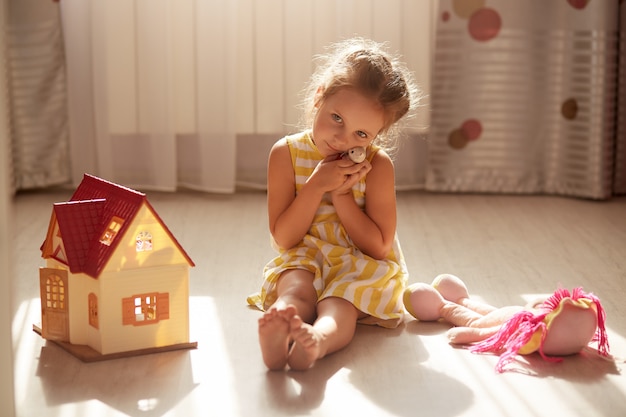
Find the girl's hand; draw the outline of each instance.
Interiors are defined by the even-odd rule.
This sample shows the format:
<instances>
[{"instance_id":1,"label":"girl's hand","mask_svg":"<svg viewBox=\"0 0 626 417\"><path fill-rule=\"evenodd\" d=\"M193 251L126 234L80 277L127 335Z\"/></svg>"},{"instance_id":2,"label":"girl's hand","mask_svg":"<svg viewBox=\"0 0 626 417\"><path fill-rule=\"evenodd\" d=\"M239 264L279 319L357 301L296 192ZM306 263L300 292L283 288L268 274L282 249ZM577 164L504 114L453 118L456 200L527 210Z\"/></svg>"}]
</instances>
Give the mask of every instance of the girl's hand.
<instances>
[{"instance_id":1,"label":"girl's hand","mask_svg":"<svg viewBox=\"0 0 626 417\"><path fill-rule=\"evenodd\" d=\"M334 197L340 195L347 194L351 194L351 190L353 186L366 176L368 172L372 169L371 163L367 159L362 162L357 164L353 163L354 164L350 167L352 172L344 176L344 182L340 186L335 189L331 191L331 196Z\"/></svg>"},{"instance_id":2,"label":"girl's hand","mask_svg":"<svg viewBox=\"0 0 626 417\"><path fill-rule=\"evenodd\" d=\"M367 160L359 164L356 164L346 157L337 160L337 155L331 155L319 162L311 175L307 180L308 183L317 187L324 192L332 192L347 193L355 183L361 179L371 168L371 164Z\"/></svg>"}]
</instances>

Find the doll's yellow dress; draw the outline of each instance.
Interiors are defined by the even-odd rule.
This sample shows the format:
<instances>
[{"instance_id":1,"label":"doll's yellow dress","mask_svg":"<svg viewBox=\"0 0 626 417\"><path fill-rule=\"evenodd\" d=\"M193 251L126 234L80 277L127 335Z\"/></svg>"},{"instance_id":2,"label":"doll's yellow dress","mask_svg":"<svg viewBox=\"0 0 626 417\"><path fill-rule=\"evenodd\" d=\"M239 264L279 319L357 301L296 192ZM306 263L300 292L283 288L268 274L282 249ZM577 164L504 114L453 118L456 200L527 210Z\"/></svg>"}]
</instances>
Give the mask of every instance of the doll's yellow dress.
<instances>
[{"instance_id":1,"label":"doll's yellow dress","mask_svg":"<svg viewBox=\"0 0 626 417\"><path fill-rule=\"evenodd\" d=\"M275 247L280 254L266 265L263 272L264 281L260 292L247 297L248 304L264 310L270 307L276 300L276 283L281 273L290 269L304 269L314 273L314 284L319 300L329 297L339 297L351 302L355 307L370 315L359 322L366 324L374 324L390 328L396 327L404 318L403 293L407 283L408 274L397 236L387 259L377 260L364 254L354 245L340 221L328 195L325 195L317 211L310 229L301 242L295 247L285 250ZM290 151L296 179L296 193L300 190L319 162L323 159L312 139L309 130L286 137ZM366 186L365 177L351 189L359 208L364 209ZM379 149L373 146L368 149L368 156L369 161Z\"/></svg>"}]
</instances>

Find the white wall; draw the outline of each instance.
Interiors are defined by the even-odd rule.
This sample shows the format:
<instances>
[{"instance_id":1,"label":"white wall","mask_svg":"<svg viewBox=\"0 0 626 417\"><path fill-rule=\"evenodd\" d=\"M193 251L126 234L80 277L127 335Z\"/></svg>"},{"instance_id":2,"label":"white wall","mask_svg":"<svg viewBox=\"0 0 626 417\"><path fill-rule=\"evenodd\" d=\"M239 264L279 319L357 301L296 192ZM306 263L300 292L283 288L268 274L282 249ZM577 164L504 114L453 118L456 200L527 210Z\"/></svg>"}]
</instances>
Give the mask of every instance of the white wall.
<instances>
[{"instance_id":1,"label":"white wall","mask_svg":"<svg viewBox=\"0 0 626 417\"><path fill-rule=\"evenodd\" d=\"M12 249L9 243L12 241L13 231L11 227L10 216L12 198L9 183L9 153L10 147L9 140L7 95L5 67L0 64L0 116L0 370L0 402L3 416L9 417L15 415L13 369L13 354L11 326L12 298L12 288L11 284L12 270L10 263ZM0 0L0 62L5 62L5 34L6 0Z\"/></svg>"}]
</instances>

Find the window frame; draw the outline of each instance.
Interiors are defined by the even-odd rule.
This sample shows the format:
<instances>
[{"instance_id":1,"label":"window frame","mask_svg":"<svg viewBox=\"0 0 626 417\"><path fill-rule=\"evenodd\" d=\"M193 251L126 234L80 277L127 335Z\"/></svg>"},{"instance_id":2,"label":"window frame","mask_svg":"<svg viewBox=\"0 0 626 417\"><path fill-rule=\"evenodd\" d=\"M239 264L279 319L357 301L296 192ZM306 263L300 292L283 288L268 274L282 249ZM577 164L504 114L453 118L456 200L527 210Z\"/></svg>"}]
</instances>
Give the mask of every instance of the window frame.
<instances>
[{"instance_id":1,"label":"window frame","mask_svg":"<svg viewBox=\"0 0 626 417\"><path fill-rule=\"evenodd\" d=\"M156 324L163 320L167 320L171 317L169 313L170 305L169 293L149 292L137 294L122 299L122 324L126 325L141 326L145 325ZM146 315L152 306L154 316L146 320ZM144 319L138 319L143 313ZM142 313L137 313L139 308ZM146 301L149 297L150 301Z\"/></svg>"}]
</instances>

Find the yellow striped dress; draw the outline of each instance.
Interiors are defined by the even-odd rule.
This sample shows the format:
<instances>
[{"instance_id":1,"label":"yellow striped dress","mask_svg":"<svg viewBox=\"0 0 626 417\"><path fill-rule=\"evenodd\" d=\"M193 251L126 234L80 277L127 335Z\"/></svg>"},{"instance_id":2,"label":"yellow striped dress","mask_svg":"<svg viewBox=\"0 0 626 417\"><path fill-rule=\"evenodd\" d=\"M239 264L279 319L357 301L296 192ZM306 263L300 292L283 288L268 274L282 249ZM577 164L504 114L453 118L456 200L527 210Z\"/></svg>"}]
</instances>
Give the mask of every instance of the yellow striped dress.
<instances>
[{"instance_id":1,"label":"yellow striped dress","mask_svg":"<svg viewBox=\"0 0 626 417\"><path fill-rule=\"evenodd\" d=\"M278 249L279 254L264 267L264 282L260 292L249 296L247 300L249 304L263 310L268 308L277 300L276 283L281 273L290 269L304 269L314 273L314 284L319 300L329 297L339 297L349 301L360 310L369 315L361 323L378 325L390 328L396 327L402 320L404 315L402 296L408 278L408 274L397 236L387 259L377 260L361 252L353 243L341 223L328 195L326 193L317 211L310 229L301 242L295 247L285 250ZM290 151L296 179L296 193L299 191L316 166L323 158L311 138L309 130L286 138ZM365 204L366 183L364 178L352 188L353 194L359 206L363 209ZM368 149L368 156L369 161L379 149L373 146Z\"/></svg>"}]
</instances>

